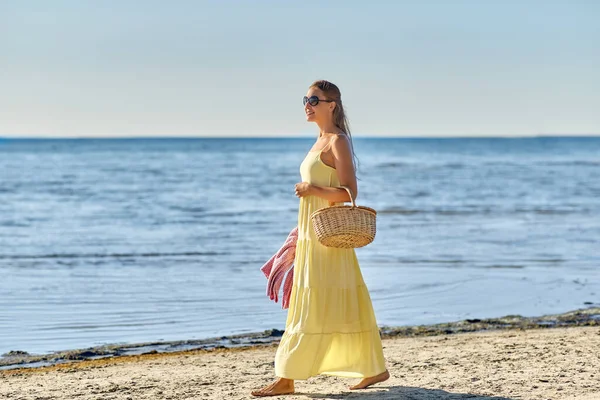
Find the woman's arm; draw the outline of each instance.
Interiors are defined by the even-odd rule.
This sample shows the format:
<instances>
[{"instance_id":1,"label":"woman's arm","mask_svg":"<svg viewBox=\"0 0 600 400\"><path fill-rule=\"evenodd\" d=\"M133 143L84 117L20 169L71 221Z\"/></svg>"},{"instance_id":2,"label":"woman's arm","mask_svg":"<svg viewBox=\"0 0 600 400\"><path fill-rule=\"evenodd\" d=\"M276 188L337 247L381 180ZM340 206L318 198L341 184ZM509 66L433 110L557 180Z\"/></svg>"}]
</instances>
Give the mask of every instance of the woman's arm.
<instances>
[{"instance_id":1,"label":"woman's arm","mask_svg":"<svg viewBox=\"0 0 600 400\"><path fill-rule=\"evenodd\" d=\"M331 203L338 202L349 202L350 199L346 190L338 188L332 187L328 187L313 185L311 183L308 192L310 195L314 195L326 199Z\"/></svg>"},{"instance_id":2,"label":"woman's arm","mask_svg":"<svg viewBox=\"0 0 600 400\"><path fill-rule=\"evenodd\" d=\"M350 140L346 134L338 134L332 141L332 152L334 159L334 163L339 179L340 185L349 187L355 199L356 199L358 192L357 182L354 167L352 150ZM349 202L350 200L345 189L338 189L344 191L344 196Z\"/></svg>"}]
</instances>

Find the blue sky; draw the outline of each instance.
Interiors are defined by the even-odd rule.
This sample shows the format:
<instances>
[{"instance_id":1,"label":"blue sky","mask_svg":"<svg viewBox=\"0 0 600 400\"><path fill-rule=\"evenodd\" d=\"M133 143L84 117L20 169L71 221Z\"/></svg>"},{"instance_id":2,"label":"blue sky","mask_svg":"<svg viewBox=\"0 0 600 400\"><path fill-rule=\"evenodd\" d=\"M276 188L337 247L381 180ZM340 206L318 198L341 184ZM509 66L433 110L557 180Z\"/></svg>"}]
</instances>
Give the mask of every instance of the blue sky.
<instances>
[{"instance_id":1,"label":"blue sky","mask_svg":"<svg viewBox=\"0 0 600 400\"><path fill-rule=\"evenodd\" d=\"M547 134L600 134L600 0L551 1L322 1L130 1L0 1L0 136L80 137L95 136L313 136L317 131L315 125L305 122L301 100L312 80L327 79L340 86L354 136L513 136Z\"/></svg>"}]
</instances>

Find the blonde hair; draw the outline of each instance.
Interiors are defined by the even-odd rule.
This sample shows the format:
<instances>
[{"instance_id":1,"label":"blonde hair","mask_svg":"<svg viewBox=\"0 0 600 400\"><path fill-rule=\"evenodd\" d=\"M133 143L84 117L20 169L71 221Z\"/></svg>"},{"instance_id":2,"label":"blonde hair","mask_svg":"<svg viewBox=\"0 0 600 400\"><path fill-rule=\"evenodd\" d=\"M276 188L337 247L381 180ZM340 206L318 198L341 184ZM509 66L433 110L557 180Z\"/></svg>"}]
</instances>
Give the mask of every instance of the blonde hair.
<instances>
[{"instance_id":1,"label":"blonde hair","mask_svg":"<svg viewBox=\"0 0 600 400\"><path fill-rule=\"evenodd\" d=\"M349 124L343 105L339 88L331 82L324 80L317 80L310 85L310 88L316 88L322 91L328 100L334 101L336 105L333 111L333 121L336 127L340 129L348 138L350 142L352 153L354 167L356 172L358 164L358 159L355 154Z\"/></svg>"}]
</instances>

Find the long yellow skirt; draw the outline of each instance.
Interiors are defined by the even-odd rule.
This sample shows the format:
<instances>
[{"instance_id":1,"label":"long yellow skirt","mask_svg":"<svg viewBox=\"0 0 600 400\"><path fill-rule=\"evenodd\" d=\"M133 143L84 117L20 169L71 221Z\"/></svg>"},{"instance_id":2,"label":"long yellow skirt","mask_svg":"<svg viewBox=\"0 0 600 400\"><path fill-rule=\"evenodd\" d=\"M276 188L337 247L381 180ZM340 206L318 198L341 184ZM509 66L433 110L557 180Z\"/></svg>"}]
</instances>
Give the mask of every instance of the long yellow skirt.
<instances>
[{"instance_id":1,"label":"long yellow skirt","mask_svg":"<svg viewBox=\"0 0 600 400\"><path fill-rule=\"evenodd\" d=\"M368 290L363 279L354 249L337 249L323 246L316 239L310 219L310 212L328 205L327 200L314 196L301 197L298 221L299 234L294 265L294 276L285 331L277 350L275 361L275 374L280 377L301 380L320 374L359 378L374 376L386 370L379 331Z\"/></svg>"}]
</instances>

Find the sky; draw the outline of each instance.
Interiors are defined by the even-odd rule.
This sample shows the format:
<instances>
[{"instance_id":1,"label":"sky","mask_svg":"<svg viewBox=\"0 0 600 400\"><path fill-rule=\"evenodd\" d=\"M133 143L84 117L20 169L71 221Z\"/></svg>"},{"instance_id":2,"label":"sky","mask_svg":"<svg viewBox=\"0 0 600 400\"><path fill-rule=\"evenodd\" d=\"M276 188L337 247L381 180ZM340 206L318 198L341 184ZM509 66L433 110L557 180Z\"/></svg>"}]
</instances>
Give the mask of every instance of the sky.
<instances>
[{"instance_id":1,"label":"sky","mask_svg":"<svg viewBox=\"0 0 600 400\"><path fill-rule=\"evenodd\" d=\"M219 0L215 1L152 0L66 1L0 0L0 137L178 137L199 136L222 137L266 137L315 136L319 128L305 120L301 99L314 79L327 79L340 87L353 135L367 137L600 135L600 0L352 1Z\"/></svg>"}]
</instances>

